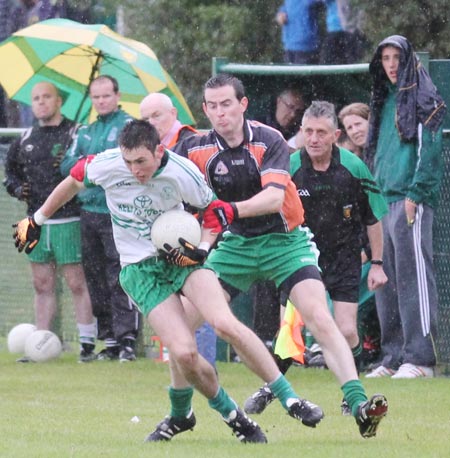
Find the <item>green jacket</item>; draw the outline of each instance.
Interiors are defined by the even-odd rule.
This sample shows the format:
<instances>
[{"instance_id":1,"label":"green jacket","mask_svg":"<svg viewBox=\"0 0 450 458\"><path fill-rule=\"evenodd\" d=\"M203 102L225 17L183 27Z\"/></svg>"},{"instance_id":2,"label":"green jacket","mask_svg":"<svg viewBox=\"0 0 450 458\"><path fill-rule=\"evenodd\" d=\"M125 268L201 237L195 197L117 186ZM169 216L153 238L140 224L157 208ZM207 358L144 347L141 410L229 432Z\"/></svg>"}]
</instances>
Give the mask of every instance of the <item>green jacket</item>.
<instances>
[{"instance_id":1,"label":"green jacket","mask_svg":"<svg viewBox=\"0 0 450 458\"><path fill-rule=\"evenodd\" d=\"M76 138L67 152L64 159L61 164L61 173L65 176L69 175L71 169L80 158L90 155L95 155L108 149L115 148L118 146L118 137L125 124L134 119L120 108L114 112L107 115L98 116L96 121L89 125L80 128ZM82 210L98 213L109 213L106 202L104 190L100 187L93 187L82 191L78 194L78 198L81 204Z\"/></svg>"},{"instance_id":2,"label":"green jacket","mask_svg":"<svg viewBox=\"0 0 450 458\"><path fill-rule=\"evenodd\" d=\"M437 207L439 196L439 189L443 171L442 144L442 126L435 134L419 125L417 141L409 143L401 141L396 125L396 105L395 100L396 86L391 85L382 110L380 129L374 163L374 176L388 203L391 203L408 198L418 203L423 203L433 207Z\"/></svg>"}]
</instances>

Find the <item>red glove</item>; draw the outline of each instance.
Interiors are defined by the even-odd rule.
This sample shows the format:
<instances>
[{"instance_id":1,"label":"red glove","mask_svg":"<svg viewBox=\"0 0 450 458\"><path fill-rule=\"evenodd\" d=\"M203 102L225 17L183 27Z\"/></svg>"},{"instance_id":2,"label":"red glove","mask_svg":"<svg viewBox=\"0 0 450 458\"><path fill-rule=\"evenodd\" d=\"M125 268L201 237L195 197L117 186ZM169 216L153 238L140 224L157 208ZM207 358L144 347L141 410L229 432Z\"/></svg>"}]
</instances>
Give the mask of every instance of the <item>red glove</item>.
<instances>
[{"instance_id":1,"label":"red glove","mask_svg":"<svg viewBox=\"0 0 450 458\"><path fill-rule=\"evenodd\" d=\"M208 229L212 229L214 233L219 233L229 225L231 224L234 219L239 217L237 208L235 203L231 202L227 202L220 200L215 200L207 207L204 213L203 218L203 226Z\"/></svg>"}]
</instances>

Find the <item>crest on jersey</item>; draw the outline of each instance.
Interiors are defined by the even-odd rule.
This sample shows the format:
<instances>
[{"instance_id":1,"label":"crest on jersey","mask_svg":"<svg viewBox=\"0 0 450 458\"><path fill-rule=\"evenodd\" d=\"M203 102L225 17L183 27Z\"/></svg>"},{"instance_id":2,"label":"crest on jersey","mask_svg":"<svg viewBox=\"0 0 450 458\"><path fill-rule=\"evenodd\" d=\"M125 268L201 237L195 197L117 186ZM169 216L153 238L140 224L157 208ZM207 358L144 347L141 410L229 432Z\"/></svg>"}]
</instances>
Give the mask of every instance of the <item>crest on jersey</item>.
<instances>
[{"instance_id":1,"label":"crest on jersey","mask_svg":"<svg viewBox=\"0 0 450 458\"><path fill-rule=\"evenodd\" d=\"M215 175L225 175L229 173L229 169L227 167L223 162L224 161L219 161L217 165L216 164L215 172L214 170Z\"/></svg>"},{"instance_id":2,"label":"crest on jersey","mask_svg":"<svg viewBox=\"0 0 450 458\"><path fill-rule=\"evenodd\" d=\"M173 187L169 186L165 186L161 191L161 197L165 200L169 200L173 198L174 196L174 191Z\"/></svg>"},{"instance_id":3,"label":"crest on jersey","mask_svg":"<svg viewBox=\"0 0 450 458\"><path fill-rule=\"evenodd\" d=\"M117 138L118 134L118 130L116 126L113 126L108 135L107 140L109 142L114 142Z\"/></svg>"}]
</instances>

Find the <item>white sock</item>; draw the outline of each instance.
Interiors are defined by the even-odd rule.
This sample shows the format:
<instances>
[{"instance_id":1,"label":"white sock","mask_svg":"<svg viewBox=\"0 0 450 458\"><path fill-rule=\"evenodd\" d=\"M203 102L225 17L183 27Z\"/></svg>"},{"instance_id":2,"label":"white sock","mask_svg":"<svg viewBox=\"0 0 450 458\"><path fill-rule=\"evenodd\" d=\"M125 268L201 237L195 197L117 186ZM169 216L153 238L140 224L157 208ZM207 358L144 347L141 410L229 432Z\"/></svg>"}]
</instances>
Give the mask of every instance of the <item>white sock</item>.
<instances>
[{"instance_id":1,"label":"white sock","mask_svg":"<svg viewBox=\"0 0 450 458\"><path fill-rule=\"evenodd\" d=\"M79 337L80 343L87 343L94 344L97 336L97 322L95 321L90 324L83 324L77 323L78 333L79 331Z\"/></svg>"}]
</instances>

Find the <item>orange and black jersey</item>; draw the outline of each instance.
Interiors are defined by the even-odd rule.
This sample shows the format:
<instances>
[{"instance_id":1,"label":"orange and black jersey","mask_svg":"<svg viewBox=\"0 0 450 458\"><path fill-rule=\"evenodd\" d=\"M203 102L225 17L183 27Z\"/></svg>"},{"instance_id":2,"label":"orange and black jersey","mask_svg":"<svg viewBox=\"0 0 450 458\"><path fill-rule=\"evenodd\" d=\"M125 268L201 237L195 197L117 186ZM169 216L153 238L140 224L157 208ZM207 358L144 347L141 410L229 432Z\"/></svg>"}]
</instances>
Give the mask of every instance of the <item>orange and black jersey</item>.
<instances>
[{"instance_id":1,"label":"orange and black jersey","mask_svg":"<svg viewBox=\"0 0 450 458\"><path fill-rule=\"evenodd\" d=\"M244 140L242 144L234 148L229 147L223 138L212 129L206 136L194 135L184 140L176 146L175 152L192 160L200 169L205 176L207 182L219 199L229 202L237 202L247 200L269 186L273 186L285 190L284 202L280 212L249 218L240 218L234 221L228 229L232 232L247 237L251 237L271 233L287 233L303 223L303 209L294 184L291 180L289 173L289 147L278 131L256 121L244 120Z\"/></svg>"}]
</instances>

